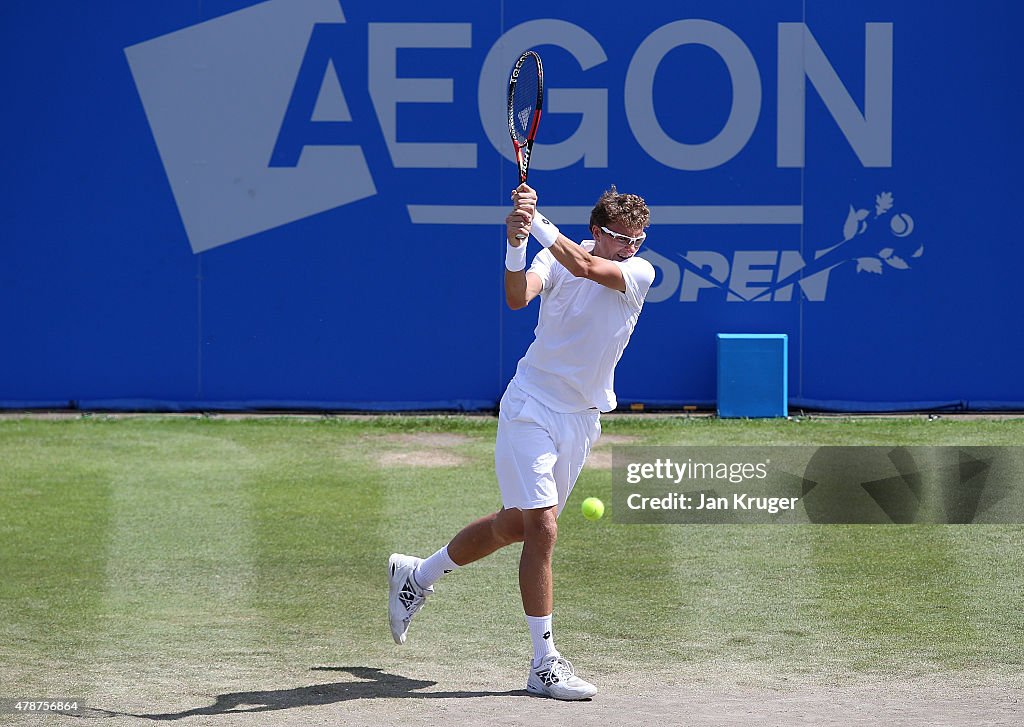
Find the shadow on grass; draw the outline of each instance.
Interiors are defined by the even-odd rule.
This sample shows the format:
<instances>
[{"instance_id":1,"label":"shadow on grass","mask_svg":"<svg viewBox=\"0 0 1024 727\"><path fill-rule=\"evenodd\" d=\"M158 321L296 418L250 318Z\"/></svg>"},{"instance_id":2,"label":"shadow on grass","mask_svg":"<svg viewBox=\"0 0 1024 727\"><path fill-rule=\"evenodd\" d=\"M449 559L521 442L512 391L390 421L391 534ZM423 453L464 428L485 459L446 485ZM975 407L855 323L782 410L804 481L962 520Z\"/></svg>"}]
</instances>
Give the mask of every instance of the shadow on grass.
<instances>
[{"instance_id":1,"label":"shadow on grass","mask_svg":"<svg viewBox=\"0 0 1024 727\"><path fill-rule=\"evenodd\" d=\"M200 715L238 714L267 712L301 707L327 705L351 700L384 698L447 699L511 696L530 696L526 689L500 692L482 691L460 691L422 692L416 691L437 685L435 681L418 680L387 673L380 669L367 667L313 667L312 671L345 672L361 680L319 684L289 689L230 693L218 695L213 705L169 713L134 714L91 708L73 716L88 718L122 717L127 716L153 720L177 720Z\"/></svg>"}]
</instances>

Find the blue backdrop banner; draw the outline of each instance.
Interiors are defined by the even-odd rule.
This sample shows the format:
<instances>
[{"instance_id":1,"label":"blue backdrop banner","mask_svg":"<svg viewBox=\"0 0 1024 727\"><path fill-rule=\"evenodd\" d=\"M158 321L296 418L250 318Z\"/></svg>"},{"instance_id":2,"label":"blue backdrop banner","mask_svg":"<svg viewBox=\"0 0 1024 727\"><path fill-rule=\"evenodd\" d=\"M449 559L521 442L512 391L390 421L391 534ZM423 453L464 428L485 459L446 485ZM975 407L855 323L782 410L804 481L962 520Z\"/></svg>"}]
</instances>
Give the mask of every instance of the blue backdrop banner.
<instances>
[{"instance_id":1,"label":"blue backdrop banner","mask_svg":"<svg viewBox=\"0 0 1024 727\"><path fill-rule=\"evenodd\" d=\"M516 178L504 110L507 75L520 51L535 47L544 59L548 96L530 173L545 213L571 237L585 239L590 207L610 184L648 199L653 222L642 251L658 276L616 378L620 404L713 406L715 398L716 334L787 334L791 406L846 410L1024 408L1024 325L1013 301L1024 256L1021 245L1024 91L1016 31L1024 17L1020 3L980 0L967 11L958 3L801 0L653 3L624 24L619 6L569 0L524 17L519 7L459 0L437 5L322 0L106 2L6 2L0 32L4 84L3 247L0 287L4 316L0 406L190 409L307 408L388 410L493 408L531 338L537 305L512 313L502 303L503 219Z\"/></svg>"}]
</instances>

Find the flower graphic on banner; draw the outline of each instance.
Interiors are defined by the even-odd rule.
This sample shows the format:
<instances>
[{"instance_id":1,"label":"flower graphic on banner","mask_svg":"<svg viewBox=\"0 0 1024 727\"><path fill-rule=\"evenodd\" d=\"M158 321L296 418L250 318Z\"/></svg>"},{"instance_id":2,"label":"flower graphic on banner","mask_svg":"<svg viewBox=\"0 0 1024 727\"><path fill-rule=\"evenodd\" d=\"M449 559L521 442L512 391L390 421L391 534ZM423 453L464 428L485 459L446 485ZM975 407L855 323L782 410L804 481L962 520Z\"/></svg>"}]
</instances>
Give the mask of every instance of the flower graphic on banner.
<instances>
[{"instance_id":1,"label":"flower graphic on banner","mask_svg":"<svg viewBox=\"0 0 1024 727\"><path fill-rule=\"evenodd\" d=\"M808 300L823 300L829 274L837 268L852 262L857 273L866 272L881 275L889 266L895 270L909 270L912 262L925 255L925 245L912 243L908 240L914 229L914 221L910 214L896 208L896 200L891 191L883 191L874 197L874 210L850 205L842 230L842 239L833 245L816 250L808 258L798 254L799 266L786 263L784 274L780 262L777 267L779 275L771 284L756 287L740 285L734 287L728 279L728 267L724 274L714 274L707 261L695 262L686 255L679 255L689 273L729 294L728 300L749 302L771 300L793 300L792 288L798 285Z\"/></svg>"},{"instance_id":2,"label":"flower graphic on banner","mask_svg":"<svg viewBox=\"0 0 1024 727\"><path fill-rule=\"evenodd\" d=\"M893 246L886 245L876 251L871 250L874 245L868 240L864 240L862 244L855 244L856 253L837 264L850 259L856 259L856 271L882 274L886 265L895 269L905 270L910 268L907 258L920 258L924 252L924 245L919 245L912 251L904 244L900 244L900 250ZM868 232L871 213L868 209L856 209L851 204L843 229L843 241L816 253L815 260L819 259ZM892 235L900 239L907 238L914 230L914 219L904 211L892 215L889 219L889 227ZM894 198L891 192L882 192L875 197L875 213L871 221L877 220L894 208ZM869 250L873 251L871 255L864 254Z\"/></svg>"},{"instance_id":3,"label":"flower graphic on banner","mask_svg":"<svg viewBox=\"0 0 1024 727\"><path fill-rule=\"evenodd\" d=\"M910 214L895 210L895 198L891 192L881 192L875 196L874 215L872 210L851 205L842 228L842 239L831 246L817 250L807 264L767 287L749 300L771 299L775 292L794 284L804 285L816 276L827 276L829 272L851 261L856 262L856 273L866 272L881 275L887 267L899 270L911 269L910 261L922 257L924 253L924 245L911 246L908 239L914 230L914 221ZM880 240L878 231L883 230L887 221L890 235Z\"/></svg>"}]
</instances>

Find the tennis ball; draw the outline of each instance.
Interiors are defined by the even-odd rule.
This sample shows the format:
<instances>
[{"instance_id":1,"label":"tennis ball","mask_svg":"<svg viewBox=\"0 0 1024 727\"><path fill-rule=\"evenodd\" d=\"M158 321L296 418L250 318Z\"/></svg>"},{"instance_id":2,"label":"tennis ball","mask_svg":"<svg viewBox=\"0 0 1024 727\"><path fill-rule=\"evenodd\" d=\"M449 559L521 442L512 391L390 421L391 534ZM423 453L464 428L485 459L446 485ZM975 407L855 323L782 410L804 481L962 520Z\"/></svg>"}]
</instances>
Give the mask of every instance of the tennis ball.
<instances>
[{"instance_id":1,"label":"tennis ball","mask_svg":"<svg viewBox=\"0 0 1024 727\"><path fill-rule=\"evenodd\" d=\"M599 498L593 497L588 497L583 502L581 507L583 516L589 520L598 520L603 516L605 508L604 504Z\"/></svg>"}]
</instances>

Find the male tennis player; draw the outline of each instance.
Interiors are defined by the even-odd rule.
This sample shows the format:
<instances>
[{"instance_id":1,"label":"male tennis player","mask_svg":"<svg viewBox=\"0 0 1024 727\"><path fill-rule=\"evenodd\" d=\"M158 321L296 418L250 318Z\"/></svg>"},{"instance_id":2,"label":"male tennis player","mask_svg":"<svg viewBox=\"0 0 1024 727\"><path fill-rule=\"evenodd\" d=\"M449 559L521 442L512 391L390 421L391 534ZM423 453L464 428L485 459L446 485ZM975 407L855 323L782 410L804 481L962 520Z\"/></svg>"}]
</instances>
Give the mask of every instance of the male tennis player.
<instances>
[{"instance_id":1,"label":"male tennis player","mask_svg":"<svg viewBox=\"0 0 1024 727\"><path fill-rule=\"evenodd\" d=\"M494 462L504 508L467 525L444 547L425 559L394 553L389 560L389 618L394 642L404 644L411 620L441 577L512 543L523 542L519 571L520 591L534 650L526 688L531 693L568 701L593 697L598 689L575 674L572 664L555 649L552 625L553 598L551 562L557 533L557 520L590 451L601 434L599 415L617 407L613 386L614 369L632 333L655 274L652 264L634 255L645 238L650 213L642 197L618 193L614 186L600 197L589 218L593 240L578 244L566 237L537 210L537 193L524 183L512 193L514 208L506 219L505 295L512 310L524 308L539 294L541 301L536 337L523 358L500 403ZM526 237L531 233L544 246L526 271Z\"/></svg>"}]
</instances>

